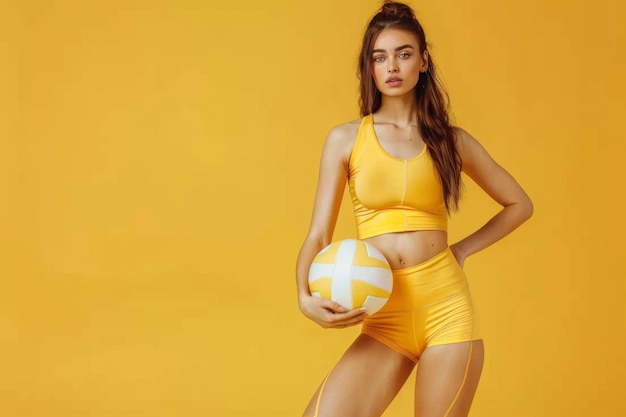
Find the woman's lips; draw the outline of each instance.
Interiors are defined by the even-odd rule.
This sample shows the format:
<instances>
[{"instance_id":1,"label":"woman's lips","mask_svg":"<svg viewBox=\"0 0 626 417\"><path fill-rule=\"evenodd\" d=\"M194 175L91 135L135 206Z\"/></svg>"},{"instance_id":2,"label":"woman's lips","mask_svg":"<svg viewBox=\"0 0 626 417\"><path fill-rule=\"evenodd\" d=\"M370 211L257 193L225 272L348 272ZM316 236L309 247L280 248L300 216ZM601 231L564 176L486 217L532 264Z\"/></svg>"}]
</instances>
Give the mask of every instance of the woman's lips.
<instances>
[{"instance_id":1,"label":"woman's lips","mask_svg":"<svg viewBox=\"0 0 626 417\"><path fill-rule=\"evenodd\" d=\"M392 87L395 87L400 86L403 80L397 77L390 77L386 82L386 84Z\"/></svg>"}]
</instances>

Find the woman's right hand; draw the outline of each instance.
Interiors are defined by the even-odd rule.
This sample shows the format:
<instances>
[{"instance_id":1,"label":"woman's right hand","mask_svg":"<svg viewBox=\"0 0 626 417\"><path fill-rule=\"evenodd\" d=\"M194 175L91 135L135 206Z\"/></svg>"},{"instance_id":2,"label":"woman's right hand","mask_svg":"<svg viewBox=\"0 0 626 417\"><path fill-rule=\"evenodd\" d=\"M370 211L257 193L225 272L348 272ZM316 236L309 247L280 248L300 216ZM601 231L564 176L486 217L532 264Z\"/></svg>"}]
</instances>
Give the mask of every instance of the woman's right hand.
<instances>
[{"instance_id":1,"label":"woman's right hand","mask_svg":"<svg viewBox=\"0 0 626 417\"><path fill-rule=\"evenodd\" d=\"M356 309L347 311L337 303L320 297L310 296L304 296L299 299L299 305L300 309L304 315L324 328L343 328L353 326L361 323L367 315L365 309Z\"/></svg>"}]
</instances>

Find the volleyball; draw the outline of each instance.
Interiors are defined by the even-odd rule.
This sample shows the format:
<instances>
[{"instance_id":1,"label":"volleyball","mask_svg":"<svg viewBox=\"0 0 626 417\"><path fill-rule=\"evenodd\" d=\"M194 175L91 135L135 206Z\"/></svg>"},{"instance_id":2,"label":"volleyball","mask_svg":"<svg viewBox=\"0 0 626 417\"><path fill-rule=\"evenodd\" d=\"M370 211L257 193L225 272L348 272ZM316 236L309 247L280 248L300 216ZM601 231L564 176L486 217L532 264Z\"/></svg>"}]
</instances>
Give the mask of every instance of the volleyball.
<instances>
[{"instance_id":1,"label":"volleyball","mask_svg":"<svg viewBox=\"0 0 626 417\"><path fill-rule=\"evenodd\" d=\"M393 282L391 268L382 253L373 246L363 241L352 239L347 239L332 243L320 251L313 260L309 272L309 287L312 295L335 301L344 308L348 310L364 307L369 315L373 314L382 308L389 298L392 290Z\"/></svg>"}]
</instances>

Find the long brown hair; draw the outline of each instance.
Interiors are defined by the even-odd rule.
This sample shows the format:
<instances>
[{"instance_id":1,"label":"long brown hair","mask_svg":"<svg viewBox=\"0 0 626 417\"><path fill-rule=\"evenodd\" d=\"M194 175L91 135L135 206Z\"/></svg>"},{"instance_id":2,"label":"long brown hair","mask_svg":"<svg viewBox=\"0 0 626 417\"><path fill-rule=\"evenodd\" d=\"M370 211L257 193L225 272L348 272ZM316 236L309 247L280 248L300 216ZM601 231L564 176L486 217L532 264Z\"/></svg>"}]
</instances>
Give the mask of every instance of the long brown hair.
<instances>
[{"instance_id":1,"label":"long brown hair","mask_svg":"<svg viewBox=\"0 0 626 417\"><path fill-rule=\"evenodd\" d=\"M449 96L437 75L432 56L428 51L428 68L425 74L421 74L417 85L414 90L417 104L417 117L419 130L432 158L442 183L447 212L458 209L461 184L461 159L456 148L454 130L449 121ZM377 111L381 105L381 94L375 85L372 66L373 59L372 54L374 43L381 31L390 28L405 30L415 34L419 42L420 52L423 56L428 47L424 31L411 8L403 3L391 1L385 1L384 5L371 20L364 35L359 61L358 76L360 80L360 97L359 101L361 117Z\"/></svg>"}]
</instances>

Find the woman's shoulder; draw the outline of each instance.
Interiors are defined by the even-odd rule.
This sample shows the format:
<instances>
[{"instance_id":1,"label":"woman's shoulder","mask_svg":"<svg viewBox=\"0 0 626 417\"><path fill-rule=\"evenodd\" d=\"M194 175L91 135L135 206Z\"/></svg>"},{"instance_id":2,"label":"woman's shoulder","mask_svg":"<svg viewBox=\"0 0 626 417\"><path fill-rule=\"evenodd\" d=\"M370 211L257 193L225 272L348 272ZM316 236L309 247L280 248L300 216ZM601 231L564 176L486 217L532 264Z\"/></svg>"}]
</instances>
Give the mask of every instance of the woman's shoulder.
<instances>
[{"instance_id":1,"label":"woman's shoulder","mask_svg":"<svg viewBox=\"0 0 626 417\"><path fill-rule=\"evenodd\" d=\"M357 119L344 123L338 125L331 128L328 134L328 137L334 140L343 141L349 141L350 139L354 140L358 132L359 127L361 123L361 119Z\"/></svg>"},{"instance_id":2,"label":"woman's shoulder","mask_svg":"<svg viewBox=\"0 0 626 417\"><path fill-rule=\"evenodd\" d=\"M464 129L458 126L453 126L454 135L455 143L457 150L461 155L461 156L478 145L479 147L480 145L476 139Z\"/></svg>"},{"instance_id":3,"label":"woman's shoulder","mask_svg":"<svg viewBox=\"0 0 626 417\"><path fill-rule=\"evenodd\" d=\"M334 148L342 151L342 153L350 154L354 145L358 133L359 127L361 123L361 119L355 120L340 124L330 129L326 139L326 146Z\"/></svg>"},{"instance_id":4,"label":"woman's shoulder","mask_svg":"<svg viewBox=\"0 0 626 417\"><path fill-rule=\"evenodd\" d=\"M478 140L465 130L459 127L454 127L455 137L455 143L457 151L461 158L464 169L462 170L471 169L475 166L480 166L486 164L491 158L486 150Z\"/></svg>"},{"instance_id":5,"label":"woman's shoulder","mask_svg":"<svg viewBox=\"0 0 626 417\"><path fill-rule=\"evenodd\" d=\"M452 126L453 131L456 144L462 146L469 136L470 137L471 137L467 131L461 127L459 126Z\"/></svg>"}]
</instances>

